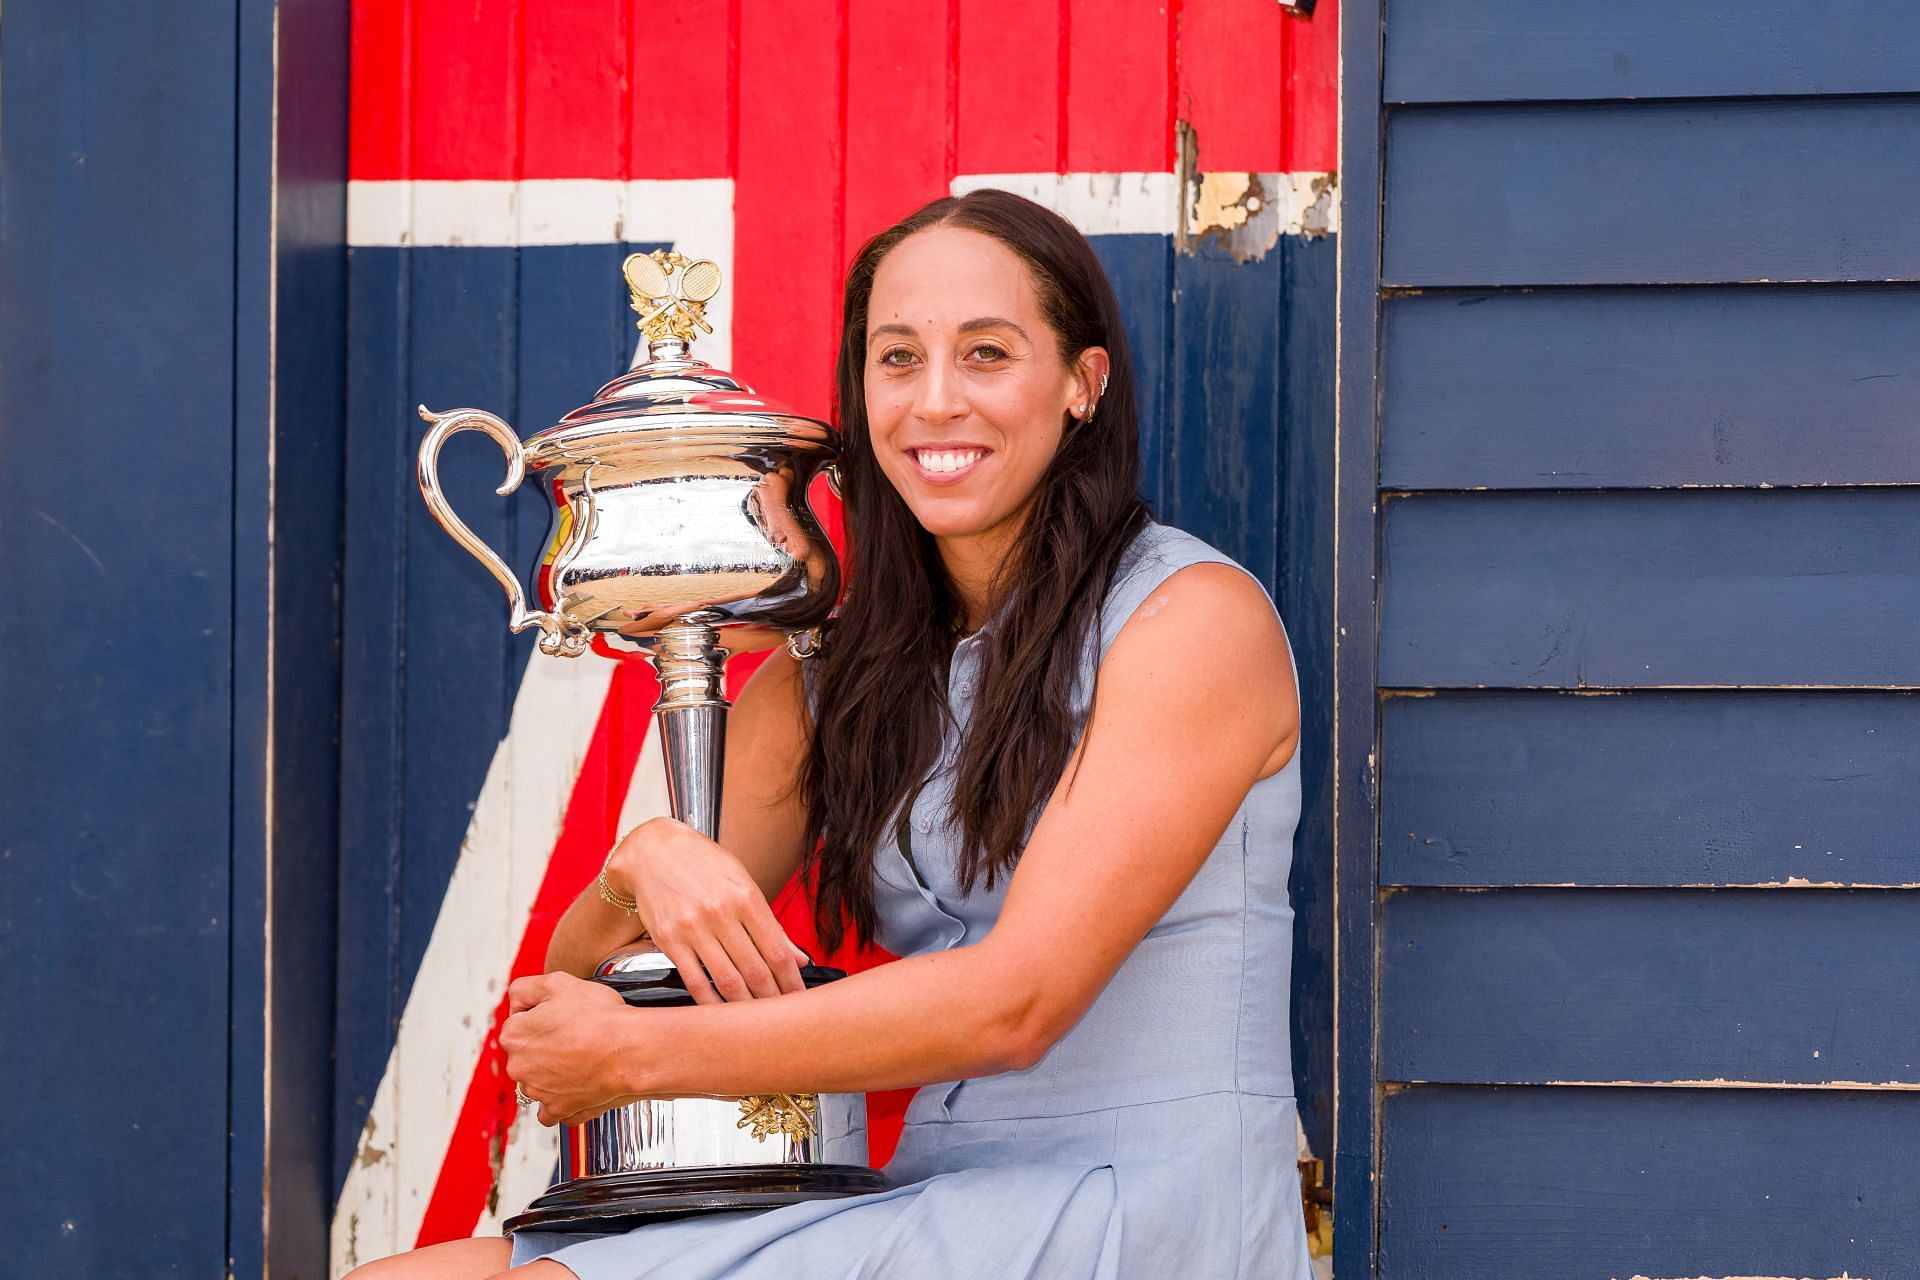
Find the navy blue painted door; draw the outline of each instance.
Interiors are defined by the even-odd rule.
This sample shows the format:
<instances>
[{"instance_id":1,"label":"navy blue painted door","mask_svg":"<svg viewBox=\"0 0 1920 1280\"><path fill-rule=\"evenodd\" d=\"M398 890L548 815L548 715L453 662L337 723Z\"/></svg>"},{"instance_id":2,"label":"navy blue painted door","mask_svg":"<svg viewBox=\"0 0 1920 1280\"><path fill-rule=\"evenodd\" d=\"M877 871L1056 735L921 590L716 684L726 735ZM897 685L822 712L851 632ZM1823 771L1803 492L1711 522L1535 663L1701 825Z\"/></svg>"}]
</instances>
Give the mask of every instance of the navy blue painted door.
<instances>
[{"instance_id":1,"label":"navy blue painted door","mask_svg":"<svg viewBox=\"0 0 1920 1280\"><path fill-rule=\"evenodd\" d=\"M1920 767L1920 235L1920 9L1890 0L1806 4L1379 0L1346 7L1337 876L1342 934L1338 1272L1343 1277L1920 1276L1920 1049L1911 996L1920 980L1920 876L1912 852Z\"/></svg>"},{"instance_id":2,"label":"navy blue painted door","mask_svg":"<svg viewBox=\"0 0 1920 1280\"><path fill-rule=\"evenodd\" d=\"M325 1266L327 1128L337 696L337 605L344 324L345 9L327 0L169 6L26 0L7 4L0 49L0 564L8 590L0 637L0 1076L11 1104L0 1113L0 1274L10 1276L318 1276Z\"/></svg>"}]
</instances>

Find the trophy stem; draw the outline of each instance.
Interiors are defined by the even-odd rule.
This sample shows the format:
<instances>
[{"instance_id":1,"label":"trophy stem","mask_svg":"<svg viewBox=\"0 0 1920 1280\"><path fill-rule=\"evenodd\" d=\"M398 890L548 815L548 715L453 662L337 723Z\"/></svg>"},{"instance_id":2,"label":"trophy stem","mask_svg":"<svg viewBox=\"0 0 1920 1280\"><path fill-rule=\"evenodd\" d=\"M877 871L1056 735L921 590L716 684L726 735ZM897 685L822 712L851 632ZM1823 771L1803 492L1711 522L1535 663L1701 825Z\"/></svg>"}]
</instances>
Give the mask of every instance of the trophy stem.
<instances>
[{"instance_id":1,"label":"trophy stem","mask_svg":"<svg viewBox=\"0 0 1920 1280\"><path fill-rule=\"evenodd\" d=\"M723 673L727 653L713 627L683 619L662 629L654 640L653 659L662 689L655 713L664 753L671 815L713 839L718 839L728 704L724 696Z\"/></svg>"}]
</instances>

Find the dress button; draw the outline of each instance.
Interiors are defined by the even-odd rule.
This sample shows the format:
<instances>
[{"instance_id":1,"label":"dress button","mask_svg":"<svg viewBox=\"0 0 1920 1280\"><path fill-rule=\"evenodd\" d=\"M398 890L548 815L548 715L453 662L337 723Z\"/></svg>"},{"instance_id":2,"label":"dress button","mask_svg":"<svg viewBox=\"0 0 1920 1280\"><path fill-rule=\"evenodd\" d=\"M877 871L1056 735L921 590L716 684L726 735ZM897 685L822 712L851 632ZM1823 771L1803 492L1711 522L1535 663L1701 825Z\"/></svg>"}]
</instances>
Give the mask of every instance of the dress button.
<instances>
[{"instance_id":1,"label":"dress button","mask_svg":"<svg viewBox=\"0 0 1920 1280\"><path fill-rule=\"evenodd\" d=\"M932 826L931 820L924 816L916 821L916 828L923 834L929 834Z\"/></svg>"},{"instance_id":2,"label":"dress button","mask_svg":"<svg viewBox=\"0 0 1920 1280\"><path fill-rule=\"evenodd\" d=\"M973 687L970 681L963 680L958 685L956 691L961 697L967 697L971 695L973 691Z\"/></svg>"}]
</instances>

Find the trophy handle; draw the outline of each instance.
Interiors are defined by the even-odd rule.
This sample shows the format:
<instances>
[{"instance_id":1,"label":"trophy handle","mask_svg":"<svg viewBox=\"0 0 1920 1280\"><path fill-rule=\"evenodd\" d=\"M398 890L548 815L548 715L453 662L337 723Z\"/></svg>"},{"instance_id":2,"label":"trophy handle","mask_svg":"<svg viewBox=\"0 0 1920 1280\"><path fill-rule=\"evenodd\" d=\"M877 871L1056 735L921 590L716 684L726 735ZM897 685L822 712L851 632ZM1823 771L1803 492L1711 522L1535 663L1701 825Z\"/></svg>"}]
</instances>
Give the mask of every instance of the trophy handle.
<instances>
[{"instance_id":1,"label":"trophy handle","mask_svg":"<svg viewBox=\"0 0 1920 1280\"><path fill-rule=\"evenodd\" d=\"M421 443L418 458L418 483L431 514L447 533L494 576L508 596L510 631L517 633L533 625L541 629L538 645L542 653L575 658L586 650L590 637L585 626L561 613L529 610L522 585L502 559L457 516L445 498L436 470L440 449L451 436L470 429L492 437L508 460L507 476L495 492L503 497L516 491L525 476L525 458L519 437L502 419L484 411L464 407L439 415L421 404L417 413L432 426Z\"/></svg>"}]
</instances>

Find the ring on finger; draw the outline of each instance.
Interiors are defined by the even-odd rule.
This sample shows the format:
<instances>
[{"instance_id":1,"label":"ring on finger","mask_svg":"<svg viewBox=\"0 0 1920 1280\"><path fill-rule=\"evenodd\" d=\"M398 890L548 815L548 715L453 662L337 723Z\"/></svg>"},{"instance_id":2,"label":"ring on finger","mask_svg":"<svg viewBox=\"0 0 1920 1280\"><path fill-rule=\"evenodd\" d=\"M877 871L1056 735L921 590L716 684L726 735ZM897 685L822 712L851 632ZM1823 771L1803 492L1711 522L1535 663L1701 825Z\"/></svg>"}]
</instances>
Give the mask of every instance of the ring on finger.
<instances>
[{"instance_id":1,"label":"ring on finger","mask_svg":"<svg viewBox=\"0 0 1920 1280\"><path fill-rule=\"evenodd\" d=\"M530 1107L536 1104L536 1100L530 1097L521 1086L516 1083L515 1090L515 1100L517 1105L522 1108Z\"/></svg>"}]
</instances>

